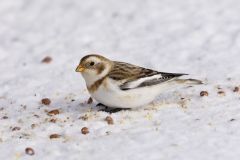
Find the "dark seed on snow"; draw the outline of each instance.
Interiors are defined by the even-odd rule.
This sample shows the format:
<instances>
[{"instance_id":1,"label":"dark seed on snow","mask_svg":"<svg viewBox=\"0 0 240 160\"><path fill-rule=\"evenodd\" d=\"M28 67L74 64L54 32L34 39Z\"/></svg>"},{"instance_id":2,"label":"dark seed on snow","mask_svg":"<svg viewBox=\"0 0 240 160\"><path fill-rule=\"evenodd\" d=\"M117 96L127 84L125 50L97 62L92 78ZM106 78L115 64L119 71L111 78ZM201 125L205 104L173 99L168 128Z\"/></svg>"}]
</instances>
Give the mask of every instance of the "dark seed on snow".
<instances>
[{"instance_id":1,"label":"dark seed on snow","mask_svg":"<svg viewBox=\"0 0 240 160\"><path fill-rule=\"evenodd\" d=\"M33 155L35 154L34 150L32 148L28 147L25 149L25 153L32 156Z\"/></svg>"}]
</instances>

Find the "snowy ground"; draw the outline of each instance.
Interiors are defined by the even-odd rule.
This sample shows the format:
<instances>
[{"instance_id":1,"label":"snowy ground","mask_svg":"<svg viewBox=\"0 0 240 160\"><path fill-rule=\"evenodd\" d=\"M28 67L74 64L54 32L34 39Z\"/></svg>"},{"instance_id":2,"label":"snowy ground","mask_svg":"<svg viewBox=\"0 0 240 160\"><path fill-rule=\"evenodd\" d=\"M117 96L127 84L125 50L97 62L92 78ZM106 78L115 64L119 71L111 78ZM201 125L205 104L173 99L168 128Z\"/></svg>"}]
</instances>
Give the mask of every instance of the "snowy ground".
<instances>
[{"instance_id":1,"label":"snowy ground","mask_svg":"<svg viewBox=\"0 0 240 160\"><path fill-rule=\"evenodd\" d=\"M240 85L240 0L234 0L107 0L103 1L91 0L0 0L0 7L0 154L0 160L16 159L63 160L73 160L77 159L86 160L98 159L115 160L151 159L176 160L238 160L240 156L240 92L233 92L234 87ZM80 75L74 72L75 68L81 57L90 52L100 53L106 57L136 64L161 71L191 73L192 77L204 80L208 84L194 87L178 89L164 93L151 105L131 111L123 111L111 115L114 121L114 125L108 125L104 118L109 115L104 112L98 112L94 106L97 102L86 104L89 96L85 88L85 83ZM46 97L50 98L52 102L49 106L41 105L41 99ZM27 155L24 150L30 146L35 152L34 156ZM52 116L46 114L53 109L59 109L60 114ZM52 57L52 62L48 64L40 62L46 56ZM206 89L209 93L209 97L200 97L199 92ZM89 134L85 135L81 133L81 127L89 127ZM52 134L59 134L60 138L52 139L48 138ZM85 120L79 118L85 115L89 118ZM225 95L217 93L224 90Z\"/></svg>"}]
</instances>

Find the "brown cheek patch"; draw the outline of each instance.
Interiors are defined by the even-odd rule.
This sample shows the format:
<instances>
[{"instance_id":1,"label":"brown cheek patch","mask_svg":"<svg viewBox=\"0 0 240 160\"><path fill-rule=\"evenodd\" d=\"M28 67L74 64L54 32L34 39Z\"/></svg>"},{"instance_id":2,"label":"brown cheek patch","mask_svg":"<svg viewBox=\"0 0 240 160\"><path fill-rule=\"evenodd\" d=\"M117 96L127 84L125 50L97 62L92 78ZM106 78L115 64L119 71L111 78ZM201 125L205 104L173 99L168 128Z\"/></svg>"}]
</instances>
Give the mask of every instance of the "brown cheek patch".
<instances>
[{"instance_id":1,"label":"brown cheek patch","mask_svg":"<svg viewBox=\"0 0 240 160\"><path fill-rule=\"evenodd\" d=\"M103 64L101 64L97 66L97 74L101 74L103 72L104 68L105 68Z\"/></svg>"},{"instance_id":2,"label":"brown cheek patch","mask_svg":"<svg viewBox=\"0 0 240 160\"><path fill-rule=\"evenodd\" d=\"M103 82L104 81L106 77L104 77L98 80L93 84L91 86L87 87L88 91L91 93L95 92Z\"/></svg>"}]
</instances>

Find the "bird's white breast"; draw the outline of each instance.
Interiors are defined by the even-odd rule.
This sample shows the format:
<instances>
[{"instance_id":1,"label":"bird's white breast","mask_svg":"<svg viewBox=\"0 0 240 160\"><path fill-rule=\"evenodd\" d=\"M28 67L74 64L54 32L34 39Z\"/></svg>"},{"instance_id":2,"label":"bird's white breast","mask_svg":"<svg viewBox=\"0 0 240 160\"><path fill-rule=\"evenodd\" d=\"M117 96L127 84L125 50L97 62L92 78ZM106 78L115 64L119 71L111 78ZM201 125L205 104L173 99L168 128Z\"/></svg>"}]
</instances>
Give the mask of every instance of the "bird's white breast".
<instances>
[{"instance_id":1,"label":"bird's white breast","mask_svg":"<svg viewBox=\"0 0 240 160\"><path fill-rule=\"evenodd\" d=\"M92 97L96 99L99 102L105 105L110 107L121 108L134 108L142 106L147 104L154 100L157 95L159 95L164 87L163 86L165 85L156 85L147 87L143 87L129 90L120 90L116 82L116 81L106 78L103 83L97 90L91 93Z\"/></svg>"}]
</instances>

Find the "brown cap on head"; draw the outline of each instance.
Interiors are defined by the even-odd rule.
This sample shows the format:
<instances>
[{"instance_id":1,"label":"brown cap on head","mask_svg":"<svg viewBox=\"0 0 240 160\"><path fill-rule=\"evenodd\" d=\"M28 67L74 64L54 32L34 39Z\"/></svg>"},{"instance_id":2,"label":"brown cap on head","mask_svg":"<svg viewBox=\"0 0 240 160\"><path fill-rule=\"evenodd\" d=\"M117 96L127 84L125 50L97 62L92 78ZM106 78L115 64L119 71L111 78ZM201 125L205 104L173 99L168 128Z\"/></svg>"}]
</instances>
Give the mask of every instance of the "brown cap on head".
<instances>
[{"instance_id":1,"label":"brown cap on head","mask_svg":"<svg viewBox=\"0 0 240 160\"><path fill-rule=\"evenodd\" d=\"M90 54L85 56L80 60L80 64L85 61L89 58L91 57L95 57L101 60L107 61L111 61L110 60L100 55L96 54Z\"/></svg>"}]
</instances>

